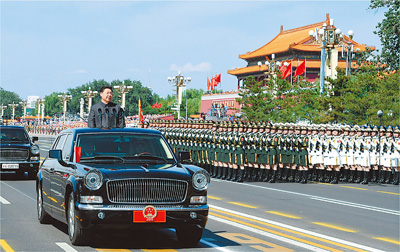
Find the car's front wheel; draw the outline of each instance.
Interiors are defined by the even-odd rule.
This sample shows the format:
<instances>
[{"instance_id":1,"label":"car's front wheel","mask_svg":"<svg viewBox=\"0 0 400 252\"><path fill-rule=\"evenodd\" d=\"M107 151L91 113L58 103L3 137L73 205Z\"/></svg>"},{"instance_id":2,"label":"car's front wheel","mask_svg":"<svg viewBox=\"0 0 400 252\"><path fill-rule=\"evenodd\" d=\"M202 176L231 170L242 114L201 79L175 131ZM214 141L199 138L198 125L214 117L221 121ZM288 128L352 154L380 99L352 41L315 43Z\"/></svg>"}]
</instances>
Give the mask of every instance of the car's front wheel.
<instances>
[{"instance_id":1,"label":"car's front wheel","mask_svg":"<svg viewBox=\"0 0 400 252\"><path fill-rule=\"evenodd\" d=\"M72 192L69 197L68 204L67 218L68 228L69 239L73 245L85 245L89 242L90 234L90 230L80 228L78 224L77 225L77 220L75 212L75 202L74 197Z\"/></svg>"},{"instance_id":2,"label":"car's front wheel","mask_svg":"<svg viewBox=\"0 0 400 252\"><path fill-rule=\"evenodd\" d=\"M196 226L192 227L178 228L176 228L176 233L179 241L182 245L187 246L193 246L197 244L201 240L204 228L200 228Z\"/></svg>"},{"instance_id":3,"label":"car's front wheel","mask_svg":"<svg viewBox=\"0 0 400 252\"><path fill-rule=\"evenodd\" d=\"M38 183L37 190L37 213L38 219L41 224L46 224L51 223L51 216L44 210L43 205L43 193L41 188L40 183Z\"/></svg>"}]
</instances>

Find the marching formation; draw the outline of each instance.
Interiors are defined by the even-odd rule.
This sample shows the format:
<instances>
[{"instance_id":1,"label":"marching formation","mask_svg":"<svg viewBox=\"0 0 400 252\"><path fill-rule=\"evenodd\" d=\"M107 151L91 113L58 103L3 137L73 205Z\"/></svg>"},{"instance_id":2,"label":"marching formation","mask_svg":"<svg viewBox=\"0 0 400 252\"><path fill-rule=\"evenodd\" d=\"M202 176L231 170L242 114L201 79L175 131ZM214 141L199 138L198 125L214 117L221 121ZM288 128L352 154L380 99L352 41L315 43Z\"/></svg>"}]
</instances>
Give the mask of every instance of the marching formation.
<instances>
[{"instance_id":1,"label":"marching formation","mask_svg":"<svg viewBox=\"0 0 400 252\"><path fill-rule=\"evenodd\" d=\"M400 157L400 127L356 126L322 125L274 124L262 122L247 122L237 121L233 122L189 121L178 120L174 121L150 120L149 126L162 132L176 153L180 151L190 151L190 163L203 167L215 178L239 182L248 181L261 181L273 183L281 181L305 183L313 181L336 184L340 181L354 183L367 184L371 182L399 185Z\"/></svg>"}]
</instances>

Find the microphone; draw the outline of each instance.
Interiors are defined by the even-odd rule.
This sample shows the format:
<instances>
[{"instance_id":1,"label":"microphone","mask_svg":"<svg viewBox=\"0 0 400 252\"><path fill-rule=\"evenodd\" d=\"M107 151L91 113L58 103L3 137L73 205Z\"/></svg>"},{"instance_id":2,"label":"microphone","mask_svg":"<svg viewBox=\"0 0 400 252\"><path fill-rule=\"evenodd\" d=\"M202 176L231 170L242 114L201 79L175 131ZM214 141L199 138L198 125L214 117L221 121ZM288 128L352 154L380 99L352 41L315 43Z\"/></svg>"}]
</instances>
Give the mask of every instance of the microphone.
<instances>
[{"instance_id":1,"label":"microphone","mask_svg":"<svg viewBox=\"0 0 400 252\"><path fill-rule=\"evenodd\" d=\"M117 116L117 112L115 108L113 108L113 112L115 116L116 118Z\"/></svg>"},{"instance_id":2,"label":"microphone","mask_svg":"<svg viewBox=\"0 0 400 252\"><path fill-rule=\"evenodd\" d=\"M102 115L102 111L100 107L98 110L98 111L100 115L101 117Z\"/></svg>"},{"instance_id":3,"label":"microphone","mask_svg":"<svg viewBox=\"0 0 400 252\"><path fill-rule=\"evenodd\" d=\"M107 108L105 108L105 110L107 114L108 117L109 115L109 109Z\"/></svg>"}]
</instances>

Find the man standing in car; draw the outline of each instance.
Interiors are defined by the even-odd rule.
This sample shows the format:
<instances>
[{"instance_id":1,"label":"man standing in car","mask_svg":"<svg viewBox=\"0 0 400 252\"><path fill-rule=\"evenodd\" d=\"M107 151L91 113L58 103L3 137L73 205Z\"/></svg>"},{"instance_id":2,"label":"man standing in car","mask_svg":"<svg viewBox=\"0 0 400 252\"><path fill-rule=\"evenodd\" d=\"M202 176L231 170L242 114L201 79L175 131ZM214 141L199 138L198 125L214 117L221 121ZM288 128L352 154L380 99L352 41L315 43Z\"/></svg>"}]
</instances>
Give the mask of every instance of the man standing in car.
<instances>
[{"instance_id":1,"label":"man standing in car","mask_svg":"<svg viewBox=\"0 0 400 252\"><path fill-rule=\"evenodd\" d=\"M109 129L114 128L124 128L126 125L124 116L124 112L120 105L114 104L116 103L111 102L113 95L113 90L111 86L103 86L100 90L100 94L101 100L100 102L92 106L89 115L88 123L88 127L93 128Z\"/></svg>"}]
</instances>

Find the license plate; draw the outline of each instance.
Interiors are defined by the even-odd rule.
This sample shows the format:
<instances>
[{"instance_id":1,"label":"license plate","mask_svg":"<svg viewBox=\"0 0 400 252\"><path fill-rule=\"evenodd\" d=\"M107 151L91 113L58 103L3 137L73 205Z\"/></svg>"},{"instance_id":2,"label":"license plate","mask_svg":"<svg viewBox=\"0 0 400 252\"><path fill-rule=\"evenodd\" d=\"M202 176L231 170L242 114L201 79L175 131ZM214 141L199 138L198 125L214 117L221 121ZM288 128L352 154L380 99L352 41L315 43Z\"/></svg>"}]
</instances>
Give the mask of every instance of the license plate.
<instances>
[{"instance_id":1,"label":"license plate","mask_svg":"<svg viewBox=\"0 0 400 252\"><path fill-rule=\"evenodd\" d=\"M2 164L2 169L17 169L19 168L19 164Z\"/></svg>"},{"instance_id":2,"label":"license plate","mask_svg":"<svg viewBox=\"0 0 400 252\"><path fill-rule=\"evenodd\" d=\"M158 210L158 211L153 207L151 207L151 209L146 211L146 207L144 210L140 211L133 211L133 222L136 223L165 223L166 221L166 211L164 210Z\"/></svg>"}]
</instances>

